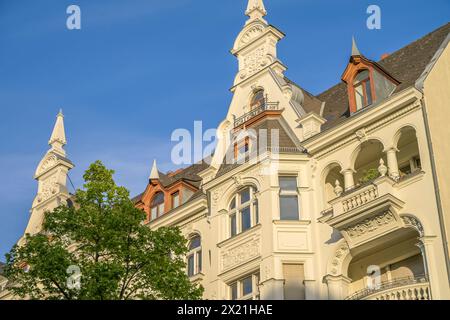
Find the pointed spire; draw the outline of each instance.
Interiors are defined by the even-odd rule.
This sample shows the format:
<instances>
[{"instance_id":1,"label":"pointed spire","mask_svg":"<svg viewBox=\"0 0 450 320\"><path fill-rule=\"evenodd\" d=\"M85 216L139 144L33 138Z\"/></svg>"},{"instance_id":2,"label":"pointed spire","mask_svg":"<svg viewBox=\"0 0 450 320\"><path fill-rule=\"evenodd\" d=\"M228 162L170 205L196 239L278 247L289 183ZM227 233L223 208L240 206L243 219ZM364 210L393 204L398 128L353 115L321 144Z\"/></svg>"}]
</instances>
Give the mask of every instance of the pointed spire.
<instances>
[{"instance_id":1,"label":"pointed spire","mask_svg":"<svg viewBox=\"0 0 450 320\"><path fill-rule=\"evenodd\" d=\"M352 38L352 56L361 56L361 54L357 46L356 41L354 35Z\"/></svg>"},{"instance_id":2,"label":"pointed spire","mask_svg":"<svg viewBox=\"0 0 450 320\"><path fill-rule=\"evenodd\" d=\"M161 179L159 177L159 172L157 166L156 160L154 160L152 169L150 175L149 179L152 180L157 180Z\"/></svg>"},{"instance_id":3,"label":"pointed spire","mask_svg":"<svg viewBox=\"0 0 450 320\"><path fill-rule=\"evenodd\" d=\"M61 108L57 116L56 123L55 123L53 131L49 141L49 144L52 148L52 150L57 152L65 156L65 152L63 148L66 144L67 143L65 134L64 121L64 116Z\"/></svg>"},{"instance_id":4,"label":"pointed spire","mask_svg":"<svg viewBox=\"0 0 450 320\"><path fill-rule=\"evenodd\" d=\"M254 20L260 18L262 18L267 15L267 12L264 5L263 0L249 0L247 8L245 14L250 17L250 20Z\"/></svg>"}]
</instances>

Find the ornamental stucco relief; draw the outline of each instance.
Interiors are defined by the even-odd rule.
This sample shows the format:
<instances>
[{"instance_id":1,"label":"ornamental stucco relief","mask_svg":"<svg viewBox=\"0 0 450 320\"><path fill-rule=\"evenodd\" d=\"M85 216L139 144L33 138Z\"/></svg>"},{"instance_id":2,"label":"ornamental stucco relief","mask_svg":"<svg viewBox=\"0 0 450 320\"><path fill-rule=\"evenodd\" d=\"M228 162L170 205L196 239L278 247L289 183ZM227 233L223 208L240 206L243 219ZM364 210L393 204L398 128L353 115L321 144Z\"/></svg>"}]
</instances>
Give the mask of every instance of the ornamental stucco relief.
<instances>
[{"instance_id":1,"label":"ornamental stucco relief","mask_svg":"<svg viewBox=\"0 0 450 320\"><path fill-rule=\"evenodd\" d=\"M264 27L261 25L256 25L252 27L247 31L245 32L239 42L239 44L238 48L240 48L246 45L259 36L264 32Z\"/></svg>"},{"instance_id":2,"label":"ornamental stucco relief","mask_svg":"<svg viewBox=\"0 0 450 320\"><path fill-rule=\"evenodd\" d=\"M55 155L50 155L45 159L40 167L37 172L37 175L39 175L45 172L56 165L57 163L57 159Z\"/></svg>"},{"instance_id":3,"label":"ornamental stucco relief","mask_svg":"<svg viewBox=\"0 0 450 320\"><path fill-rule=\"evenodd\" d=\"M54 195L58 192L58 181L57 176L52 176L52 177L42 183L41 191L39 192L38 197L38 201L39 203L45 201Z\"/></svg>"},{"instance_id":4,"label":"ornamental stucco relief","mask_svg":"<svg viewBox=\"0 0 450 320\"><path fill-rule=\"evenodd\" d=\"M226 270L239 265L252 259L260 255L260 248L259 239L252 239L252 240L237 247L232 248L223 252L222 257L222 269Z\"/></svg>"},{"instance_id":5,"label":"ornamental stucco relief","mask_svg":"<svg viewBox=\"0 0 450 320\"><path fill-rule=\"evenodd\" d=\"M353 239L358 238L367 234L375 231L381 227L389 224L395 221L395 217L394 217L393 213L388 211L372 218L369 218L360 223L357 224L344 230L349 236L349 237Z\"/></svg>"}]
</instances>

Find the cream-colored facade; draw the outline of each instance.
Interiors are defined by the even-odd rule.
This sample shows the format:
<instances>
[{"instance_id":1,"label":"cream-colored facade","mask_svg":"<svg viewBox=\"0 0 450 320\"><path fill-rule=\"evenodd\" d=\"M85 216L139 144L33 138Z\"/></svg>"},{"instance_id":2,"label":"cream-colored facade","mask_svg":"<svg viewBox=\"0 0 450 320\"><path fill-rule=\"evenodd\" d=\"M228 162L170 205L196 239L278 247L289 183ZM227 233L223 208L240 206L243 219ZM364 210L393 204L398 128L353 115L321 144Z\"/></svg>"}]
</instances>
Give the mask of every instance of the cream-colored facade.
<instances>
[{"instance_id":1,"label":"cream-colored facade","mask_svg":"<svg viewBox=\"0 0 450 320\"><path fill-rule=\"evenodd\" d=\"M226 117L217 129L219 140L210 165L205 165L194 174L202 181L167 211L152 202L153 189L169 188L173 183L162 183L163 178L154 165L147 190L134 201L149 214L149 227L178 226L191 242L192 252L187 258L189 275L193 281L204 285L204 299L379 299L404 300L450 299L448 241L450 234L450 178L445 166L450 160L448 144L450 132L446 122L449 114L450 62L448 26L444 26L437 50L413 83L409 86L398 71L392 78L392 89L385 92L374 83L380 74L390 79L388 61L379 65L365 58L354 45L349 68L369 67L372 97L364 96L372 102L354 112L332 118L334 103L339 102L338 93L345 92L346 104L353 105L347 91L357 90L359 84L350 84L315 97L284 77L286 67L277 55L277 44L285 35L265 20L266 11L262 0L250 0L246 13L249 17L231 50L238 60L238 71L232 88L233 98ZM39 193L33 206L28 232L33 232L43 218L40 213L67 200L66 174L73 166L61 150L66 141L60 114L52 138L52 148L38 167L36 178L39 182ZM277 141L261 149L257 160L236 164L241 143L247 143L245 129L257 128L276 132ZM262 104L254 104L256 96L263 92ZM232 149L231 163L223 163ZM175 181L176 175L168 174ZM244 157L250 154L244 149Z\"/></svg>"}]
</instances>

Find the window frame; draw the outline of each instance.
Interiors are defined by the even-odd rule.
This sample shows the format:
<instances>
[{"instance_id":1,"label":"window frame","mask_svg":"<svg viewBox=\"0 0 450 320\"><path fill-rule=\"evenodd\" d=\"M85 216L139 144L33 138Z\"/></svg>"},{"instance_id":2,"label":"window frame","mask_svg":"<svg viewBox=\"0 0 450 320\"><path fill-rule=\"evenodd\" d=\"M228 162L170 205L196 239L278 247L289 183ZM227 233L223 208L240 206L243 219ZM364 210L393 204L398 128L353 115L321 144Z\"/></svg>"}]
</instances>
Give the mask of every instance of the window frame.
<instances>
[{"instance_id":1,"label":"window frame","mask_svg":"<svg viewBox=\"0 0 450 320\"><path fill-rule=\"evenodd\" d=\"M202 272L202 265L203 261L202 252L202 239L200 235L199 234L195 234L190 238L189 245L189 251L187 255L186 256L186 262L187 268L186 272L189 278L195 277L196 276ZM199 239L199 246L191 248L192 243L195 239ZM193 261L193 269L191 273L189 261L192 257Z\"/></svg>"},{"instance_id":2,"label":"window frame","mask_svg":"<svg viewBox=\"0 0 450 320\"><path fill-rule=\"evenodd\" d=\"M257 194L258 192L256 187L252 186L246 186L236 192L230 202L229 207L228 218L229 238L232 238L251 229L259 223L259 215ZM243 231L243 211L249 207L250 213L250 226ZM241 196L243 192L249 189L249 200L241 204ZM235 222L232 220L235 219Z\"/></svg>"},{"instance_id":3,"label":"window frame","mask_svg":"<svg viewBox=\"0 0 450 320\"><path fill-rule=\"evenodd\" d=\"M253 272L242 277L228 284L229 299L235 301L256 300L260 300L260 289L259 291L260 283L260 272ZM252 284L252 288L251 292L244 296L244 281L251 277ZM234 288L236 288L236 297L234 297Z\"/></svg>"},{"instance_id":4,"label":"window frame","mask_svg":"<svg viewBox=\"0 0 450 320\"><path fill-rule=\"evenodd\" d=\"M180 198L181 200L180 196L181 194L179 190L176 191L171 194L171 208L173 209L177 208L181 205ZM174 202L175 198L176 196L178 200L178 204L175 206Z\"/></svg>"},{"instance_id":5,"label":"window frame","mask_svg":"<svg viewBox=\"0 0 450 320\"><path fill-rule=\"evenodd\" d=\"M279 217L280 221L297 221L301 220L301 206L299 188L299 184L298 177L297 175L281 174L278 176L279 186ZM282 217L282 207L281 203L283 198L296 198L297 206L297 218L295 219L287 219ZM283 178L290 178L295 179L296 185L296 190L290 190L282 189L281 182L282 177Z\"/></svg>"},{"instance_id":6,"label":"window frame","mask_svg":"<svg viewBox=\"0 0 450 320\"><path fill-rule=\"evenodd\" d=\"M165 213L165 198L166 196L164 192L160 191L159 191L154 194L150 203L150 219L151 221L156 219L161 216ZM161 194L162 196L162 202L156 203L158 204L153 204L154 201L157 196ZM156 209L156 213L155 217L153 214L153 210ZM162 209L161 207L162 205Z\"/></svg>"},{"instance_id":7,"label":"window frame","mask_svg":"<svg viewBox=\"0 0 450 320\"><path fill-rule=\"evenodd\" d=\"M353 87L356 111L359 111L373 104L374 98L372 87L372 84L371 71L367 69L363 69L356 73L355 78L353 83ZM358 88L360 87L362 88L362 92L363 104L360 106L358 106L357 92L357 88ZM368 75L364 79L360 80L357 82L355 82L358 75L366 71L367 71ZM370 101L369 102L368 89L369 88L370 97Z\"/></svg>"}]
</instances>

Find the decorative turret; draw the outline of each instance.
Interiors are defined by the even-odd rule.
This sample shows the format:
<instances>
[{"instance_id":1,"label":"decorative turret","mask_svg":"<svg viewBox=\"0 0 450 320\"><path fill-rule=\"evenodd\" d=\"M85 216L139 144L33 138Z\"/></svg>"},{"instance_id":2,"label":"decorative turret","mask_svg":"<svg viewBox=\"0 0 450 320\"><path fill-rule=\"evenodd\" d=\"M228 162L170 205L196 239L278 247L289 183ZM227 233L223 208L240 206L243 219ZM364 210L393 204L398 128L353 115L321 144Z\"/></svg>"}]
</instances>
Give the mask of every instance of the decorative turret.
<instances>
[{"instance_id":1,"label":"decorative turret","mask_svg":"<svg viewBox=\"0 0 450 320\"><path fill-rule=\"evenodd\" d=\"M49 145L53 148L51 150L64 156L65 156L65 151L63 148L66 144L67 143L65 135L64 120L64 116L61 108L58 114L56 122L51 136L49 141Z\"/></svg>"},{"instance_id":2,"label":"decorative turret","mask_svg":"<svg viewBox=\"0 0 450 320\"><path fill-rule=\"evenodd\" d=\"M251 21L257 19L261 19L261 21L263 17L267 15L267 12L264 5L263 0L249 0L246 12L244 13L250 18L247 23Z\"/></svg>"},{"instance_id":3,"label":"decorative turret","mask_svg":"<svg viewBox=\"0 0 450 320\"><path fill-rule=\"evenodd\" d=\"M154 160L151 172L149 178L149 180L158 180L160 179L159 174L159 172L157 166L156 160Z\"/></svg>"},{"instance_id":4,"label":"decorative turret","mask_svg":"<svg viewBox=\"0 0 450 320\"><path fill-rule=\"evenodd\" d=\"M63 148L66 143L64 124L64 117L61 110L57 116L56 122L49 142L51 147L40 162L36 170L34 178L38 181L38 191L31 208L31 215L25 233L31 234L35 234L41 231L45 212L50 211L63 204L66 204L70 196L66 186L67 182L68 173L74 166L70 160L66 158L66 153Z\"/></svg>"},{"instance_id":5,"label":"decorative turret","mask_svg":"<svg viewBox=\"0 0 450 320\"><path fill-rule=\"evenodd\" d=\"M352 37L352 56L361 56L361 54L357 46L355 38L356 37Z\"/></svg>"},{"instance_id":6,"label":"decorative turret","mask_svg":"<svg viewBox=\"0 0 450 320\"><path fill-rule=\"evenodd\" d=\"M250 78L264 69L270 67L279 74L283 73L286 69L277 58L277 44L285 35L276 28L268 24L263 17L268 15L262 0L249 0L245 14L250 17L246 22L244 28L238 36L231 51L238 59L239 65L239 71L234 84L236 85Z\"/></svg>"}]
</instances>

